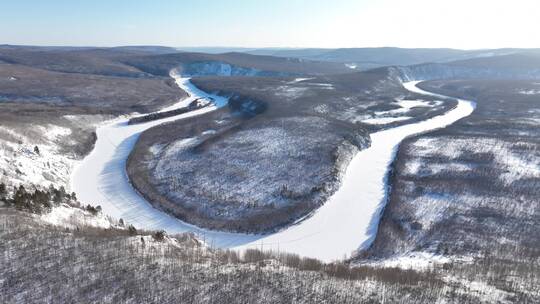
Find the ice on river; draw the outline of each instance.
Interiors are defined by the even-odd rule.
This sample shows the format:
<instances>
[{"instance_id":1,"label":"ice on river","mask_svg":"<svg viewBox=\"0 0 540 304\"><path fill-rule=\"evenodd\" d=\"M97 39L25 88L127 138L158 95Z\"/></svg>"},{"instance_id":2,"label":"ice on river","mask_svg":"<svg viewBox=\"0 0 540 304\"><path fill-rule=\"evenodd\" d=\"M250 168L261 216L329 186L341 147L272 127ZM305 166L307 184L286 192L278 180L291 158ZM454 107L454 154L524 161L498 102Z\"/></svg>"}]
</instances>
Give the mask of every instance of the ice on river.
<instances>
[{"instance_id":1,"label":"ice on river","mask_svg":"<svg viewBox=\"0 0 540 304\"><path fill-rule=\"evenodd\" d=\"M165 110L186 106L194 99L200 97L212 97L216 102L216 106L208 107L176 116L136 125L127 125L126 119L116 121L98 128L97 132L98 138L94 149L90 155L86 157L76 169L72 177L72 187L82 202L102 206L104 212L117 218L121 218L139 228L152 229L164 229L170 233L185 232L195 232L209 244L220 247L240 249L253 248L278 250L329 261L341 259L355 251L369 245L375 237L380 213L386 201L387 189L386 176L389 165L393 159L398 145L405 137L427 131L444 127L470 114L476 106L471 101L459 100L457 107L442 115L423 121L405 125L371 134L373 144L369 148L361 151L354 157L346 170L340 189L321 207L310 216L294 225L272 234L264 235L252 235L205 230L183 222L151 206L131 185L126 173L126 160L141 132L155 125L204 113L226 104L226 100L218 96L211 96L192 85L188 79L173 75L179 86L190 94L189 98ZM417 81L403 84L409 91L445 98L442 96L426 92L416 87Z\"/></svg>"}]
</instances>

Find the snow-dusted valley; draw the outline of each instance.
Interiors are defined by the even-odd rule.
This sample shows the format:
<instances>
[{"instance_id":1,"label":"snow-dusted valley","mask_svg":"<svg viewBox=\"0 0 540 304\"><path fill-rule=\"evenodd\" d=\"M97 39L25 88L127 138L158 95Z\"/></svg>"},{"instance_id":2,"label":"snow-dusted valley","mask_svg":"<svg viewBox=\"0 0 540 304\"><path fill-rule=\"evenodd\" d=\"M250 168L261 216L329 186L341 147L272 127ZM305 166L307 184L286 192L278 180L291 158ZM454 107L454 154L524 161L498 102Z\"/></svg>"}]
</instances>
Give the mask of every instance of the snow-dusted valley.
<instances>
[{"instance_id":1,"label":"snow-dusted valley","mask_svg":"<svg viewBox=\"0 0 540 304\"><path fill-rule=\"evenodd\" d=\"M375 235L379 214L385 203L386 190L385 177L397 146L402 139L411 135L443 127L470 114L475 107L469 102L460 100L455 109L425 121L386 130L371 134L371 146L353 156L344 173L340 187L321 208L317 209L306 219L301 219L293 226L274 233L260 234L229 233L203 229L174 218L163 211L154 209L151 204L132 187L125 173L126 161L139 134L143 131L159 124L202 114L212 110L212 107L142 124L128 125L126 120L100 127L97 132L98 138L93 151L76 169L72 178L72 189L77 193L79 200L101 206L106 214L126 220L140 229L162 229L170 233L193 232L213 246L236 249L255 248L265 248L269 250L280 250L322 260L328 262L351 256L355 251L367 248ZM268 135L260 131L256 134L265 139L268 152L259 151L262 158L269 159L276 156L284 145L299 145L299 143L280 142L285 136L268 129ZM190 149L199 145L209 130L201 132L201 138L195 137L185 138L175 143L162 154L159 147L151 146L150 151L155 155L159 153L161 158L170 159L166 154ZM181 88L191 97L178 105L185 106L197 98L212 98L218 107L227 102L218 96L209 97L189 84L188 80L173 74ZM408 90L425 95L429 94L415 87L416 82L403 84ZM158 165L160 171L174 170L177 165L167 162ZM234 140L237 144L249 139L247 134L240 134ZM188 154L179 154L187 159L182 162L194 162ZM263 181L256 180L250 188ZM409 107L400 108L405 114ZM417 104L415 99L408 104ZM320 248L320 243L325 243L324 248ZM404 100L400 100L403 105L408 103ZM198 197L203 197L202 192Z\"/></svg>"},{"instance_id":2,"label":"snow-dusted valley","mask_svg":"<svg viewBox=\"0 0 540 304\"><path fill-rule=\"evenodd\" d=\"M230 53L225 54L179 53L175 49L147 47L65 49L0 46L0 199L0 301L4 303L74 302L127 303L153 302L222 303L537 303L540 296L539 180L538 128L540 111L537 75L540 57L532 54L499 54L452 62L380 68L361 72L351 68L352 59L341 62ZM528 60L527 64L512 65L515 58Z\"/></svg>"},{"instance_id":3,"label":"snow-dusted valley","mask_svg":"<svg viewBox=\"0 0 540 304\"><path fill-rule=\"evenodd\" d=\"M153 205L186 222L209 229L256 234L258 241L263 242L260 235L274 233L312 214L327 201L339 187L350 161L358 151L370 146L369 130L381 130L398 126L398 123L376 124L363 123L358 116L377 115L408 116L407 123L424 120L450 111L455 105L455 101L411 93L403 87L399 79L385 71L368 74L287 79L250 77L234 78L197 78L193 80L198 87L229 98L228 111L217 111L195 119L179 120L150 129L142 134L129 158L127 169L132 184ZM355 248L341 253L338 248L332 258L340 258L345 254L350 254ZM296 235L283 239L289 243L288 239L300 237ZM272 239L271 244L281 243Z\"/></svg>"}]
</instances>

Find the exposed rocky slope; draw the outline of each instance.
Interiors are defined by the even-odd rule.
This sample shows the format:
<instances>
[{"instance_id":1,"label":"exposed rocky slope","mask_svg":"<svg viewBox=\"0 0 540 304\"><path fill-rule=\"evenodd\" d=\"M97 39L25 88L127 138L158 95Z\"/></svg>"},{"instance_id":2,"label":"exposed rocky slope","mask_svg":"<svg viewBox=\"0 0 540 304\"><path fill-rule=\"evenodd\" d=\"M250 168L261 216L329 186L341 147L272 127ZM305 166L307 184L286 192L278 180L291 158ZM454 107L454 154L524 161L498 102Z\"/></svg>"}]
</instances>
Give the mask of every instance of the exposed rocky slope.
<instances>
[{"instance_id":1,"label":"exposed rocky slope","mask_svg":"<svg viewBox=\"0 0 540 304\"><path fill-rule=\"evenodd\" d=\"M141 70L156 75L167 76L171 69L178 69L181 74L185 76L286 76L316 75L346 73L351 71L345 65L336 63L311 61L293 58L281 58L269 56L258 56L240 53L211 54L197 53L180 53L176 54L152 55L147 56L127 57L121 61L127 64L136 67Z\"/></svg>"},{"instance_id":2,"label":"exposed rocky slope","mask_svg":"<svg viewBox=\"0 0 540 304\"><path fill-rule=\"evenodd\" d=\"M454 79L540 79L540 52L527 52L498 56L463 60L444 63L427 63L404 67L397 68L401 74L403 79L412 80Z\"/></svg>"}]
</instances>

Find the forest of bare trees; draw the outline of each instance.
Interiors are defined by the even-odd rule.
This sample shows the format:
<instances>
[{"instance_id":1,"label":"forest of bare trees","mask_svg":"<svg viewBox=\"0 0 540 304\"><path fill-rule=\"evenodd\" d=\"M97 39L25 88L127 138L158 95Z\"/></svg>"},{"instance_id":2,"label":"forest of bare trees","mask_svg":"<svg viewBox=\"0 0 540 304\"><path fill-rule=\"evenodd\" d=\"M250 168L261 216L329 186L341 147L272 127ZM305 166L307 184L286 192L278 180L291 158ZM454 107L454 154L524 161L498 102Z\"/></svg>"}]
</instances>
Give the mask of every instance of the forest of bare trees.
<instances>
[{"instance_id":1,"label":"forest of bare trees","mask_svg":"<svg viewBox=\"0 0 540 304\"><path fill-rule=\"evenodd\" d=\"M416 270L376 266L362 266L345 261L326 264L317 260L280 252L269 252L253 249L241 252L208 248L191 234L169 235L162 231L139 231L126 223L127 228L98 228L81 225L73 229L43 223L33 209L19 208L14 203L7 206L0 207L1 266L0 299L3 303L74 302L124 303L136 302L157 303L361 303L402 303L405 298L408 303L444 302L449 303L478 303L509 302L534 303L540 294L538 272L530 269L540 270L538 261L530 260L527 269L492 258L488 255L469 262L456 262L439 265L423 270ZM49 212L44 208L39 212Z\"/></svg>"}]
</instances>

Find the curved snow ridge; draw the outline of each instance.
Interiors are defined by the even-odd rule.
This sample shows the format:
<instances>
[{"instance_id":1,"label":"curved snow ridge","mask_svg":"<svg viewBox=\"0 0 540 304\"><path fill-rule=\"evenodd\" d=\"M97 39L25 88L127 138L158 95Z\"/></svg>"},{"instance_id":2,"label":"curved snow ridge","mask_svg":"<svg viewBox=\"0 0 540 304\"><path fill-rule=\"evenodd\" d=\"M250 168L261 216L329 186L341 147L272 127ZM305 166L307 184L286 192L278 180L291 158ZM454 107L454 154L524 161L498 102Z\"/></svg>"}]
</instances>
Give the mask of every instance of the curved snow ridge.
<instances>
[{"instance_id":1,"label":"curved snow ridge","mask_svg":"<svg viewBox=\"0 0 540 304\"><path fill-rule=\"evenodd\" d=\"M198 234L204 241L212 246L242 250L249 248L289 252L326 261L338 260L349 256L354 252L370 245L376 234L381 211L385 204L388 193L386 178L389 166L393 160L399 143L406 137L444 127L471 114L475 106L473 102L458 99L457 107L445 113L427 120L382 131L371 134L372 142L370 147L359 152L352 160L346 170L340 187L325 204L313 212L312 216L294 225L272 234L264 235L254 235L206 230L183 222L153 207L131 186L125 168L127 159L140 133L148 128L161 123L204 113L215 108L205 108L173 117L137 125L128 126L126 120L101 127L97 130L98 138L95 148L89 156L85 158L72 176L72 187L82 202L87 203L100 204L107 214L123 219L139 228L150 229L163 229L170 233L191 232ZM175 76L179 85L190 94L191 99L209 95L192 86L186 85L187 81ZM441 97L447 97L421 90L416 86L417 82L404 83L404 87L416 93ZM185 101L182 105L190 104Z\"/></svg>"}]
</instances>

